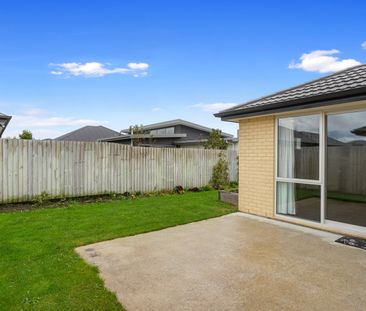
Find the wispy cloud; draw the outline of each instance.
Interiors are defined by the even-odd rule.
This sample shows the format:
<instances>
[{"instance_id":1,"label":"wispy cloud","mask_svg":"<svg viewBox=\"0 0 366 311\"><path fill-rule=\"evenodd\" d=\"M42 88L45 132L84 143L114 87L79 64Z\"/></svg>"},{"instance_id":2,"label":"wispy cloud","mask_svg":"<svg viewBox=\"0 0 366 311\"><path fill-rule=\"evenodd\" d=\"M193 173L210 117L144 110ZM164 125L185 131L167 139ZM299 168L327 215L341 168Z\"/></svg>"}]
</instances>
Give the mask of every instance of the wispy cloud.
<instances>
[{"instance_id":1,"label":"wispy cloud","mask_svg":"<svg viewBox=\"0 0 366 311\"><path fill-rule=\"evenodd\" d=\"M340 53L340 51L335 49L329 50L316 50L309 53L305 53L300 57L300 61L298 63L292 62L288 65L290 69L300 69L311 72L321 72L319 73L335 72L351 67L362 64L360 62L354 59L340 59L335 55Z\"/></svg>"},{"instance_id":2,"label":"wispy cloud","mask_svg":"<svg viewBox=\"0 0 366 311\"><path fill-rule=\"evenodd\" d=\"M203 110L204 111L215 113L223 110L228 109L236 105L239 105L236 103L227 103L220 102L216 103L211 103L203 104L205 103L196 104L189 107L198 108L199 108Z\"/></svg>"},{"instance_id":3,"label":"wispy cloud","mask_svg":"<svg viewBox=\"0 0 366 311\"><path fill-rule=\"evenodd\" d=\"M102 77L107 75L116 74L129 74L135 77L147 76L147 71L150 65L146 63L128 63L126 67L111 67L99 62L89 62L83 63L69 62L71 63L51 64L49 65L55 68L50 73L54 75L78 76L89 77Z\"/></svg>"},{"instance_id":4,"label":"wispy cloud","mask_svg":"<svg viewBox=\"0 0 366 311\"><path fill-rule=\"evenodd\" d=\"M56 137L65 133L75 128L88 125L96 125L107 124L107 121L103 121L90 119L76 118L71 117L57 116L45 110L36 108L28 108L18 114L14 114L5 134L6 137L10 136L11 137L17 136L23 129L31 130L35 138L39 139Z\"/></svg>"},{"instance_id":5,"label":"wispy cloud","mask_svg":"<svg viewBox=\"0 0 366 311\"><path fill-rule=\"evenodd\" d=\"M366 41L362 43L361 46L363 49L366 49Z\"/></svg>"},{"instance_id":6,"label":"wispy cloud","mask_svg":"<svg viewBox=\"0 0 366 311\"><path fill-rule=\"evenodd\" d=\"M163 109L159 107L154 107L153 109L152 107L152 112L161 112Z\"/></svg>"},{"instance_id":7,"label":"wispy cloud","mask_svg":"<svg viewBox=\"0 0 366 311\"><path fill-rule=\"evenodd\" d=\"M17 126L26 127L45 127L68 126L72 126L95 125L100 124L100 121L89 119L81 119L69 117L63 117L51 115L48 111L42 109L34 108L29 108L25 110L20 114L14 115L12 119L12 123Z\"/></svg>"}]
</instances>

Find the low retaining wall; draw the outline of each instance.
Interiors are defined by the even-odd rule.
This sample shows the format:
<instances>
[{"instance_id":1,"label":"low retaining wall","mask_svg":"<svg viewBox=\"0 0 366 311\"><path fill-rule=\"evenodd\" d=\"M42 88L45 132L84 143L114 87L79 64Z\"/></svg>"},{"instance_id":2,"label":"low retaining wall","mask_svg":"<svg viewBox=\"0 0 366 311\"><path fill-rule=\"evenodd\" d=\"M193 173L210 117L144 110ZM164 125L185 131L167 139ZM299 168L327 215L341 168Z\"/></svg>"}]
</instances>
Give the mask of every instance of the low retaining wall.
<instances>
[{"instance_id":1,"label":"low retaining wall","mask_svg":"<svg viewBox=\"0 0 366 311\"><path fill-rule=\"evenodd\" d=\"M236 192L223 191L219 191L219 200L220 200L227 203L231 204L235 206L238 206L238 193Z\"/></svg>"}]
</instances>

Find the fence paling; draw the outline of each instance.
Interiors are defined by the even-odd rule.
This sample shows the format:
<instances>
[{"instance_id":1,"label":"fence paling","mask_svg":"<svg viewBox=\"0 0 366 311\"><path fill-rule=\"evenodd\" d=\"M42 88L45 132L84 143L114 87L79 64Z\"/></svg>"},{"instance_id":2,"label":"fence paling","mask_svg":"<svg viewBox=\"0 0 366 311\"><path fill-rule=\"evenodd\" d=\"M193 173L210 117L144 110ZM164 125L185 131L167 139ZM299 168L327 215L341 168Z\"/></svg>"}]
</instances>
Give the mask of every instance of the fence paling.
<instances>
[{"instance_id":1,"label":"fence paling","mask_svg":"<svg viewBox=\"0 0 366 311\"><path fill-rule=\"evenodd\" d=\"M197 187L207 184L211 178L212 170L218 159L220 151L216 150L193 149L157 148L132 147L119 144L88 142L47 141L7 139L0 139L0 203L28 201L45 192L53 197L64 197L92 195L114 192L118 193L140 191L149 191L171 189L176 185L181 185L185 187ZM232 149L225 151L229 164L229 175L231 180L237 180L237 150Z\"/></svg>"}]
</instances>

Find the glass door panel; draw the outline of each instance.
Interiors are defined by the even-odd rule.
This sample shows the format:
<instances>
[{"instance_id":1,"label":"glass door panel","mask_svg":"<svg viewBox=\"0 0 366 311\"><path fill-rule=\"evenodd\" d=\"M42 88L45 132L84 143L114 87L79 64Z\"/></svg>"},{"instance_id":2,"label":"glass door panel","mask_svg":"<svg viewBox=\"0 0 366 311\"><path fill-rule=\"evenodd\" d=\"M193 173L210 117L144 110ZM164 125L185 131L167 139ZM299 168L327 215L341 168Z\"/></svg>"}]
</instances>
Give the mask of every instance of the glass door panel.
<instances>
[{"instance_id":1,"label":"glass door panel","mask_svg":"<svg viewBox=\"0 0 366 311\"><path fill-rule=\"evenodd\" d=\"M321 192L320 169L320 128L321 116L318 114L311 115L281 118L278 119L277 136L277 179L276 208L277 214L285 215L313 221L320 222L321 218Z\"/></svg>"},{"instance_id":2,"label":"glass door panel","mask_svg":"<svg viewBox=\"0 0 366 311\"><path fill-rule=\"evenodd\" d=\"M326 219L339 222L360 226L366 226L366 111L327 115L327 154L326 158L327 168L327 186Z\"/></svg>"}]
</instances>

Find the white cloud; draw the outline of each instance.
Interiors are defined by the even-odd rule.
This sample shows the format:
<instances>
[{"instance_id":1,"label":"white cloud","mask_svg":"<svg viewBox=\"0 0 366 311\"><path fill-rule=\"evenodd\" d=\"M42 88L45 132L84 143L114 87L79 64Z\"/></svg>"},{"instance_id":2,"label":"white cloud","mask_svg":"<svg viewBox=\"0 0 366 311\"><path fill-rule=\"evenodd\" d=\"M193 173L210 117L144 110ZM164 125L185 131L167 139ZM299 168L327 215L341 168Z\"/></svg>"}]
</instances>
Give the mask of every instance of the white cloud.
<instances>
[{"instance_id":1,"label":"white cloud","mask_svg":"<svg viewBox=\"0 0 366 311\"><path fill-rule=\"evenodd\" d=\"M219 102L217 103L210 103L206 104L200 103L201 104L192 105L191 107L195 108L199 108L203 110L204 111L212 112L213 113L218 112L227 109L239 104L235 103L223 103Z\"/></svg>"},{"instance_id":2,"label":"white cloud","mask_svg":"<svg viewBox=\"0 0 366 311\"><path fill-rule=\"evenodd\" d=\"M30 127L28 126L43 127L68 126L72 126L95 125L100 124L100 121L88 119L80 119L69 117L52 116L47 110L31 107L30 108L26 108L23 112L19 114L15 114L12 119L12 123L23 126Z\"/></svg>"},{"instance_id":3,"label":"white cloud","mask_svg":"<svg viewBox=\"0 0 366 311\"><path fill-rule=\"evenodd\" d=\"M4 137L13 137L18 135L23 129L27 129L31 131L36 139L53 138L61 135L76 128L88 125L96 125L107 124L107 121L101 121L90 119L75 118L73 117L56 116L51 114L46 110L35 108L27 108L27 109L18 114L14 114L5 133Z\"/></svg>"},{"instance_id":4,"label":"white cloud","mask_svg":"<svg viewBox=\"0 0 366 311\"><path fill-rule=\"evenodd\" d=\"M51 71L50 73L54 75L69 75L73 76L96 77L101 77L106 75L115 74L130 74L135 77L146 76L147 74L146 70L149 68L149 64L145 63L131 63L127 64L127 67L117 67L111 68L102 63L96 62L79 63L73 62L68 63L56 64L49 64L57 69Z\"/></svg>"},{"instance_id":5,"label":"white cloud","mask_svg":"<svg viewBox=\"0 0 366 311\"><path fill-rule=\"evenodd\" d=\"M363 49L366 49L366 41L362 43L361 46Z\"/></svg>"},{"instance_id":6,"label":"white cloud","mask_svg":"<svg viewBox=\"0 0 366 311\"><path fill-rule=\"evenodd\" d=\"M330 50L319 50L313 51L309 53L304 53L300 58L300 62L298 63L293 62L289 64L289 69L302 69L306 71L323 73L330 72L334 72L338 71L361 64L360 62L354 59L339 59L339 57L333 55L341 53L339 52L341 51L334 49Z\"/></svg>"},{"instance_id":7,"label":"white cloud","mask_svg":"<svg viewBox=\"0 0 366 311\"><path fill-rule=\"evenodd\" d=\"M129 68L133 70L147 70L149 68L149 64L145 63L130 63L126 66Z\"/></svg>"},{"instance_id":8,"label":"white cloud","mask_svg":"<svg viewBox=\"0 0 366 311\"><path fill-rule=\"evenodd\" d=\"M61 71L56 71L52 70L50 73L53 75L61 75L64 73Z\"/></svg>"},{"instance_id":9,"label":"white cloud","mask_svg":"<svg viewBox=\"0 0 366 311\"><path fill-rule=\"evenodd\" d=\"M159 107L156 107L152 108L152 111L155 112L159 112L163 110L163 109Z\"/></svg>"}]
</instances>

